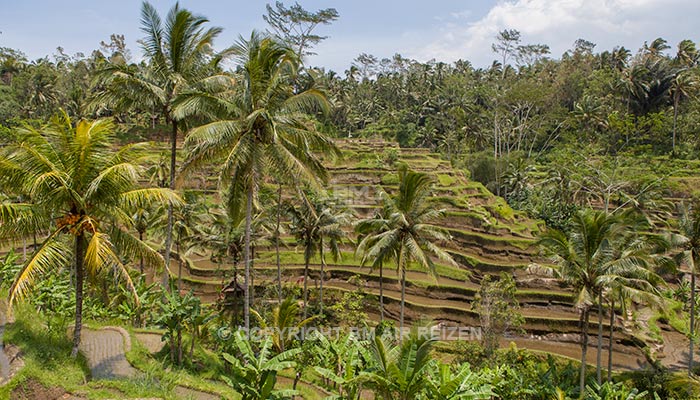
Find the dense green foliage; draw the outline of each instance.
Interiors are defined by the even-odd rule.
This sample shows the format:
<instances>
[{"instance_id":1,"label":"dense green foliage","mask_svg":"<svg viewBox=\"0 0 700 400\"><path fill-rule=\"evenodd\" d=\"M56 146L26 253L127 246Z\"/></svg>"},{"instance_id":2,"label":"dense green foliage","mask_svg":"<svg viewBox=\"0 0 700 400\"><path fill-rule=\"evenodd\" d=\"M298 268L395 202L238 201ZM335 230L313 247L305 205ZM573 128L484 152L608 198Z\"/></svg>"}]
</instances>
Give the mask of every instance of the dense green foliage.
<instances>
[{"instance_id":1,"label":"dense green foliage","mask_svg":"<svg viewBox=\"0 0 700 400\"><path fill-rule=\"evenodd\" d=\"M82 320L160 329L165 347L154 355L138 349L130 356L134 365L156 369L161 382L173 371L223 382L245 399L286 399L309 391L354 400L370 394L378 399L676 399L698 397L692 355L698 327L695 276L700 244L698 205L680 207L680 219L669 199L698 195L696 171L700 149L699 53L693 41L683 40L674 51L660 37L633 53L622 47L594 53L595 44L580 39L557 60L545 44L522 44L519 31L500 31L492 48L498 61L483 69L464 61L421 63L398 55L384 60L362 53L344 75L303 65L303 59L323 38L312 31L339 18L335 8L309 12L300 6L268 5L266 19L273 33L252 32L218 54L211 47L221 29L206 27L208 20L176 5L163 20L147 1L142 5L143 61L134 62L120 34L91 54L68 56L59 48L53 57L30 61L18 50L0 47L0 244L12 247L0 266L0 289L8 294L10 306L23 296L19 319L8 328L8 340L21 346L29 363L25 378L40 377L53 386L57 378L40 370L43 357L48 368L67 367L69 386L86 376L83 360L66 358L78 352ZM524 323L517 285L523 274L556 279L567 293L555 295L579 313L580 364L498 345L505 335L519 332ZM357 171L380 173L371 216L358 221L327 188L329 160L341 155L332 138L381 138L404 147L427 147L460 175L414 171L399 161L399 148L358 156ZM630 331L627 322L654 327L659 318L690 338L689 378L669 373L649 354L650 370L613 376L609 357L607 383L602 380L603 316L609 315L608 352L612 354L616 331ZM413 330L404 329L407 286L441 287L407 278L409 272L427 271L437 280L441 269L452 268L447 278L464 284L455 302L473 296L461 311L465 318L475 318L483 333L481 342L444 343L425 332L412 314ZM349 289L324 295L326 259L354 252L362 265L379 271L379 325L370 329L373 298L359 274L348 280ZM490 252L489 242L508 242L491 270L470 271L482 261L442 245L469 238ZM222 283L210 305L203 302L207 295L191 272L197 268L193 259L216 264ZM274 241L278 285L256 284L256 248L269 251ZM510 254L530 246L535 230L500 229L498 222L525 219L525 214L545 222L538 243L544 252ZM590 316L598 313L596 379L586 366ZM303 259L303 284L283 284L282 270ZM385 283L401 288L398 313L385 306ZM478 220L480 229L468 233L450 225L449 217ZM169 391L153 379L146 390L122 389L126 393L160 394ZM475 196L447 197L467 175L477 182L460 183ZM304 330L313 323L340 328L332 336ZM140 142L169 138L169 154ZM316 296L310 264L315 257L321 262ZM300 257L288 255L282 263L281 247L297 244ZM64 338L70 320L75 319L73 344ZM661 334L625 338L637 342L659 340ZM396 268L396 278L384 278L385 267ZM234 60L234 69L225 71L224 59ZM481 200L494 198L487 214ZM448 215L442 204L460 205ZM616 323L616 313L626 316L625 325ZM365 327L368 338L350 332Z\"/></svg>"}]
</instances>

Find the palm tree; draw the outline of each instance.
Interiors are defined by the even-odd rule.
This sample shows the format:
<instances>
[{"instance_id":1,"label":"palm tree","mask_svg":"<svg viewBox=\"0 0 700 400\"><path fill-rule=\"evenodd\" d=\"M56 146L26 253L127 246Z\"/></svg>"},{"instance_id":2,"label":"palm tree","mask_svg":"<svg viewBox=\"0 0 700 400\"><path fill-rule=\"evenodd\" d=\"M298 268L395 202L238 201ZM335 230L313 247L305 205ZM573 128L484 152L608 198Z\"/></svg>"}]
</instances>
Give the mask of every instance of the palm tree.
<instances>
[{"instance_id":1,"label":"palm tree","mask_svg":"<svg viewBox=\"0 0 700 400\"><path fill-rule=\"evenodd\" d=\"M624 263L616 258L613 243L615 238L626 232L626 227L619 223L619 218L602 211L584 210L573 216L571 224L571 231L567 234L554 229L547 230L540 236L539 243L554 260L556 267L547 270L560 278L573 287L576 301L575 305L579 309L581 332L581 350L580 393L584 394L585 388L586 357L588 345L588 334L590 310L600 293L600 279L605 275L606 271Z\"/></svg>"},{"instance_id":2,"label":"palm tree","mask_svg":"<svg viewBox=\"0 0 700 400\"><path fill-rule=\"evenodd\" d=\"M304 247L304 258L305 262L304 277L304 307L303 314L306 319L308 308L308 277L311 258L318 252L321 264L319 301L320 307L320 315L323 316L323 285L325 270L325 249L327 245L335 262L341 255L339 244L346 235L342 228L349 223L350 215L348 211L337 208L329 199L322 197L310 197L301 192L301 203L299 207L289 207L288 212L291 218L290 232L296 236L298 243Z\"/></svg>"},{"instance_id":3,"label":"palm tree","mask_svg":"<svg viewBox=\"0 0 700 400\"><path fill-rule=\"evenodd\" d=\"M141 30L146 36L140 41L148 64L146 69L133 65L111 64L98 74L98 81L104 89L97 97L95 105L100 106L104 104L112 106L119 110L135 108L157 110L171 127L170 146L169 188L174 190L177 159L177 140L179 119L173 114L173 105L179 94L194 82L205 77L212 70L206 66L212 53L213 40L223 29L216 27L206 29L204 25L209 21L204 17L196 15L185 9L180 8L178 2L169 10L164 25L156 9L149 2L143 1L141 13ZM165 247L165 265L169 266L172 241L173 210L169 207ZM165 288L169 278L167 268L163 274L163 284Z\"/></svg>"},{"instance_id":4,"label":"palm tree","mask_svg":"<svg viewBox=\"0 0 700 400\"><path fill-rule=\"evenodd\" d=\"M76 315L72 355L77 355L82 325L82 311L85 274L96 275L103 270L115 270L120 272L128 287L134 289L126 268L122 263L119 254L143 257L150 265L162 265L163 259L159 254L129 232L129 210L136 205L158 202L178 203L178 197L170 190L158 188L140 188L138 180L139 170L136 164L140 157L141 145L128 145L115 152L112 146L112 124L106 120L77 122L76 127L64 112L51 120L51 124L41 129L27 127L14 131L0 157L0 184L10 192L32 193L25 203L3 203L0 207L0 237L5 238L25 229L17 224L36 226L35 221L41 221L34 216L46 212L56 218L48 236L34 251L15 278L9 294L10 305L19 297L25 294L36 279L42 275L65 266L73 259L76 296Z\"/></svg>"},{"instance_id":5,"label":"palm tree","mask_svg":"<svg viewBox=\"0 0 700 400\"><path fill-rule=\"evenodd\" d=\"M144 241L144 236L149 227L151 227L154 222L154 216L152 212L149 208L139 205L138 204L131 214L131 219L133 222L133 228L137 232L139 241ZM144 270L144 261L142 256L139 261L139 269L142 279L145 279Z\"/></svg>"},{"instance_id":6,"label":"palm tree","mask_svg":"<svg viewBox=\"0 0 700 400\"><path fill-rule=\"evenodd\" d=\"M670 87L673 109L672 152L675 153L677 130L678 108L682 99L692 96L693 92L697 87L697 82L691 70L683 69L675 74Z\"/></svg>"},{"instance_id":7,"label":"palm tree","mask_svg":"<svg viewBox=\"0 0 700 400\"><path fill-rule=\"evenodd\" d=\"M700 53L697 48L694 42L686 39L679 42L677 51L676 56L674 61L684 67L691 68L697 65L700 55Z\"/></svg>"},{"instance_id":8,"label":"palm tree","mask_svg":"<svg viewBox=\"0 0 700 400\"><path fill-rule=\"evenodd\" d=\"M183 169L190 170L214 160L223 160L219 181L232 187L231 210L245 210L245 258L244 309L245 328L249 329L251 248L251 221L260 186L269 172L279 181L315 183L317 179L325 180L328 175L314 151L328 152L336 149L330 140L316 131L308 116L308 112L315 112L328 109L325 96L313 88L296 94L294 86L298 62L292 50L272 38L253 32L248 40L241 38L229 51L237 57L239 68L234 77L207 81L204 90L190 93L179 102L175 114L177 118L189 115L199 115L212 121L191 130L185 144L190 150Z\"/></svg>"},{"instance_id":9,"label":"palm tree","mask_svg":"<svg viewBox=\"0 0 700 400\"><path fill-rule=\"evenodd\" d=\"M361 220L356 223L355 229L358 234L358 243L362 243L364 238L371 236L377 237L378 234L388 231L390 228L388 224L388 210L382 210L375 213L374 217ZM384 321L384 304L383 287L384 281L383 279L384 265L385 260L397 259L396 254L387 254L387 257L375 257L372 265L372 269L378 269L379 273L379 297L380 321ZM364 266L369 262L366 251L361 260L361 265ZM359 244L355 251L359 251L360 248ZM372 244L366 243L369 248Z\"/></svg>"},{"instance_id":10,"label":"palm tree","mask_svg":"<svg viewBox=\"0 0 700 400\"><path fill-rule=\"evenodd\" d=\"M647 233L653 228L644 215L633 210L618 214L618 223L623 226L623 230L612 239L610 262L603 264L601 270L602 274L598 278L599 289L598 294L598 311L599 315L598 326L597 372L597 383L602 384L601 369L603 319L603 300L606 296L610 306L608 370L608 382L611 378L612 357L614 330L615 299L620 298L622 307L629 301L662 307L663 303L659 288L667 285L661 276L653 272L653 268L668 265L671 260L663 254L669 250L669 242L660 236Z\"/></svg>"},{"instance_id":11,"label":"palm tree","mask_svg":"<svg viewBox=\"0 0 700 400\"><path fill-rule=\"evenodd\" d=\"M201 239L204 237L202 227L207 224L206 217L206 206L199 197L197 192L189 191L185 191L183 198L183 204L174 209L173 216L174 222L172 227L174 234L176 252L178 259L177 290L182 290L182 267L184 262L189 262L187 257L192 250L202 247L204 243Z\"/></svg>"},{"instance_id":12,"label":"palm tree","mask_svg":"<svg viewBox=\"0 0 700 400\"><path fill-rule=\"evenodd\" d=\"M382 265L392 258L396 260L397 272L400 276L401 285L400 328L403 332L404 320L406 281L406 271L412 261L417 262L420 266L436 276L435 266L428 252L451 264L457 265L451 256L433 241L450 241L450 236L444 229L432 224L440 217L444 215L444 210L436 209L433 203L428 200L434 180L428 174L411 171L403 164L399 169L399 186L398 191L394 196L382 191L381 196L387 219L381 222L376 222L377 225L386 224L387 230L365 237L358 246L358 251L369 260L374 260L374 265Z\"/></svg>"},{"instance_id":13,"label":"palm tree","mask_svg":"<svg viewBox=\"0 0 700 400\"><path fill-rule=\"evenodd\" d=\"M695 322L696 270L696 266L700 261L700 203L696 202L689 206L681 205L681 215L679 223L680 233L675 240L683 250L681 254L681 262L686 264L689 269L691 277L690 292L690 318L689 341L689 360L688 371L689 377L692 373L694 352L694 343L696 334L695 329Z\"/></svg>"}]
</instances>

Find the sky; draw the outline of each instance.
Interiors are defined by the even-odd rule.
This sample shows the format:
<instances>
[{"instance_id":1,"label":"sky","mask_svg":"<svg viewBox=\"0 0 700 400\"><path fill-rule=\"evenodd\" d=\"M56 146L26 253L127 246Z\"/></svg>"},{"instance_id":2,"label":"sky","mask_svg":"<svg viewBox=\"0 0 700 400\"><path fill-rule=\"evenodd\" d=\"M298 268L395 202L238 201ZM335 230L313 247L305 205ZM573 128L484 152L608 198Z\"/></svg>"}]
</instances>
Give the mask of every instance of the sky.
<instances>
[{"instance_id":1,"label":"sky","mask_svg":"<svg viewBox=\"0 0 700 400\"><path fill-rule=\"evenodd\" d=\"M316 55L305 61L308 65L325 67L338 72L345 71L360 53L374 54L379 59L397 54L421 61L435 60L449 62L459 59L467 60L477 67L489 66L498 57L490 50L496 34L503 29L515 29L521 32L523 44L546 44L550 46L553 58L559 58L579 37L597 44L595 51L609 50L620 44L633 51L658 37L665 38L674 49L682 39L700 40L697 18L700 14L700 0L478 0L298 0L306 10L334 7L341 17L331 25L319 27L317 34L330 36L315 49ZM0 47L19 49L31 59L54 55L59 45L69 54L81 52L88 55L113 33L124 34L134 59L138 59L141 53L137 40L144 35L139 30L141 1L133 0L112 1L90 0L0 0ZM253 29L264 30L265 0L182 0L180 5L208 18L212 25L225 28L214 45L220 49L227 47L241 35L248 36ZM175 2L162 0L151 0L163 17Z\"/></svg>"}]
</instances>

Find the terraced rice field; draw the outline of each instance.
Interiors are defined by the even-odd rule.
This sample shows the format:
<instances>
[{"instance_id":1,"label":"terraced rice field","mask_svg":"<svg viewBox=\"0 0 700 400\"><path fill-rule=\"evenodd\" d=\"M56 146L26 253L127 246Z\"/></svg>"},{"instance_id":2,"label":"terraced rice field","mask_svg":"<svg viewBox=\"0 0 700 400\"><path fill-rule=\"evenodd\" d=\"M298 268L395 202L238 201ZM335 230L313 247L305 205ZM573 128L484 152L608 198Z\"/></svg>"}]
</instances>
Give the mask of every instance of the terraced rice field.
<instances>
[{"instance_id":1,"label":"terraced rice field","mask_svg":"<svg viewBox=\"0 0 700 400\"><path fill-rule=\"evenodd\" d=\"M450 230L453 240L443 244L458 263L457 267L438 262L437 277L412 265L407 277L407 320L414 321L430 319L447 325L478 326L478 316L470 307L483 277L488 274L510 273L516 278L526 334L513 339L520 346L573 356L577 347L575 334L578 330L578 314L574 308L571 292L551 279L531 274L527 267L533 263L545 263L534 244L536 235L543 225L510 208L502 198L494 196L480 183L469 180L463 173L452 168L448 162L426 149L400 149L380 140L343 140L336 142L344 157L327 164L330 175L329 189L352 209L358 218L371 217L378 206L379 187L389 192L397 187L397 165L406 162L411 169L426 172L435 177L433 199L435 206L446 210L446 216L438 223ZM325 269L324 289L339 293L361 289L370 298L379 299L379 272L370 268L361 266L351 243L346 243L340 261L329 261ZM193 257L193 263L183 271L183 281L207 302L215 302L223 283L232 277L232 266L213 263L206 254ZM284 246L281 253L284 284L301 284L304 265L302 248L295 248L293 237L283 237ZM262 290L275 282L277 275L274 248L257 248L254 262L256 290ZM384 297L387 315L397 319L399 314L400 287L396 271L387 265L384 272ZM642 352L633 345L629 332L616 332L616 339L621 359L630 360L622 365L631 368L645 361ZM216 179L201 177L192 181L191 186L214 193ZM320 275L320 261L314 258L311 265L310 287L318 287ZM368 315L378 319L378 301L372 301L367 307ZM591 325L591 334L597 333L597 326ZM174 275L178 269L173 263L171 270ZM593 313L590 321L597 321L597 314ZM397 160L389 163L390 155ZM350 239L355 240L349 227Z\"/></svg>"}]
</instances>

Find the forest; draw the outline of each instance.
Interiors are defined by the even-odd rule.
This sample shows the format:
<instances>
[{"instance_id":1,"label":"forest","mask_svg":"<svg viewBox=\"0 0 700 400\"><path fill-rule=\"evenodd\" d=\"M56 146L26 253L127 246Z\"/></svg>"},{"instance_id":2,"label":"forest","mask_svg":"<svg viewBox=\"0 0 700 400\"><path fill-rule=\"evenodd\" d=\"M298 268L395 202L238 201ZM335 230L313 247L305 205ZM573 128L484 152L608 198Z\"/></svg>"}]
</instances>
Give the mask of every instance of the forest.
<instances>
[{"instance_id":1,"label":"forest","mask_svg":"<svg viewBox=\"0 0 700 400\"><path fill-rule=\"evenodd\" d=\"M192 398L197 399L700 399L697 335L700 324L695 265L700 260L700 52L692 39L674 43L653 37L636 49L604 48L580 38L560 57L511 28L493 37L491 66L478 68L465 59L450 63L359 54L344 72L304 64L324 38L316 30L343 17L333 8L310 10L278 1L266 7L267 30L241 34L234 43L222 43L222 31L204 16L176 4L163 15L149 2L142 3L140 49L128 49L124 35L115 32L90 54L67 54L60 46L53 55L30 61L21 49L0 47L0 323L0 399Z\"/></svg>"}]
</instances>

